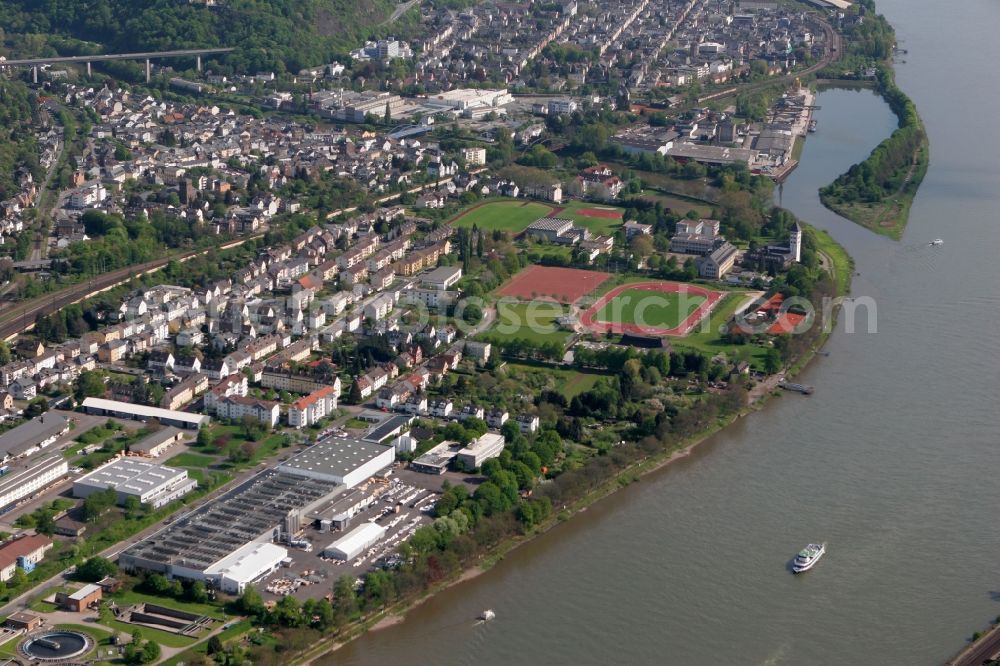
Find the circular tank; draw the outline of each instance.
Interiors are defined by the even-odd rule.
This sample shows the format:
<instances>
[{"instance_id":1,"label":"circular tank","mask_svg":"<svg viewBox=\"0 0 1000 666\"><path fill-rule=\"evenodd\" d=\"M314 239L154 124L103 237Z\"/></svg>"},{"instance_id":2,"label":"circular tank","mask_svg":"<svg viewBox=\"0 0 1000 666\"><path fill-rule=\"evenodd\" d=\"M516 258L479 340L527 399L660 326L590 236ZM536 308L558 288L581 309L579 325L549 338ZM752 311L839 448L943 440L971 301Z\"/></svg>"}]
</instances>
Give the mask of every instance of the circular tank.
<instances>
[{"instance_id":1,"label":"circular tank","mask_svg":"<svg viewBox=\"0 0 1000 666\"><path fill-rule=\"evenodd\" d=\"M53 630L34 634L25 639L20 645L20 651L25 655L34 659L45 661L63 661L87 653L93 646L93 641L86 635L80 632L65 630Z\"/></svg>"}]
</instances>

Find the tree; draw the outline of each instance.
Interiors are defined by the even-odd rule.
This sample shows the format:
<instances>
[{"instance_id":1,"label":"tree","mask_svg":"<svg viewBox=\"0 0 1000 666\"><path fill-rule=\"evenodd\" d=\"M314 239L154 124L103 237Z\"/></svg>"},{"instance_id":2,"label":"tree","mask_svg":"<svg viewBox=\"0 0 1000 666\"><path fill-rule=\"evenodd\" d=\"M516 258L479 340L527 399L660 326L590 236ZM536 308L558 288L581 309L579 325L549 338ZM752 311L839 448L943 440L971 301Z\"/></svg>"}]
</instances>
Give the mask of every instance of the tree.
<instances>
[{"instance_id":1,"label":"tree","mask_svg":"<svg viewBox=\"0 0 1000 666\"><path fill-rule=\"evenodd\" d=\"M214 635L209 638L206 647L206 651L208 655L211 655L223 652L224 647L222 642L218 635Z\"/></svg>"},{"instance_id":2,"label":"tree","mask_svg":"<svg viewBox=\"0 0 1000 666\"><path fill-rule=\"evenodd\" d=\"M350 403L357 405L362 404L363 400L361 388L359 384L357 379L355 379L351 387L349 395L349 399Z\"/></svg>"},{"instance_id":3,"label":"tree","mask_svg":"<svg viewBox=\"0 0 1000 666\"><path fill-rule=\"evenodd\" d=\"M98 556L93 556L77 566L76 574L78 578L90 582L96 582L106 577L115 575L118 571L117 565L105 558Z\"/></svg>"},{"instance_id":4,"label":"tree","mask_svg":"<svg viewBox=\"0 0 1000 666\"><path fill-rule=\"evenodd\" d=\"M25 411L25 416L29 418L34 418L48 411L48 400L44 397L39 396L30 401Z\"/></svg>"},{"instance_id":5,"label":"tree","mask_svg":"<svg viewBox=\"0 0 1000 666\"><path fill-rule=\"evenodd\" d=\"M102 373L95 371L84 371L80 375L77 381L77 385L75 395L77 402L82 402L85 397L98 397L103 395L105 391L105 385Z\"/></svg>"}]
</instances>

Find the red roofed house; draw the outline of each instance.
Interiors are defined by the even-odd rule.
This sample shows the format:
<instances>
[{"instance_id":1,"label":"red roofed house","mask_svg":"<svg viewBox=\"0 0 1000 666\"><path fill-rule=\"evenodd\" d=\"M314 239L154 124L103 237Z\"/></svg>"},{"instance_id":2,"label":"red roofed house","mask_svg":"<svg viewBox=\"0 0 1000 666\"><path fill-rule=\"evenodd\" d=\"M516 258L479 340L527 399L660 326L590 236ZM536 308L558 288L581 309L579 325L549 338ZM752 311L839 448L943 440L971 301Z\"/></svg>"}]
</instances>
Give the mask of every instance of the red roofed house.
<instances>
[{"instance_id":1,"label":"red roofed house","mask_svg":"<svg viewBox=\"0 0 1000 666\"><path fill-rule=\"evenodd\" d=\"M34 570L36 564L42 560L45 554L54 545L50 539L41 535L32 535L14 539L0 546L0 581L8 581L13 577L17 567L21 567L26 573Z\"/></svg>"},{"instance_id":2,"label":"red roofed house","mask_svg":"<svg viewBox=\"0 0 1000 666\"><path fill-rule=\"evenodd\" d=\"M290 405L288 413L288 422L290 426L297 428L313 425L337 409L338 396L334 387L326 386L315 391L307 396L295 401Z\"/></svg>"}]
</instances>

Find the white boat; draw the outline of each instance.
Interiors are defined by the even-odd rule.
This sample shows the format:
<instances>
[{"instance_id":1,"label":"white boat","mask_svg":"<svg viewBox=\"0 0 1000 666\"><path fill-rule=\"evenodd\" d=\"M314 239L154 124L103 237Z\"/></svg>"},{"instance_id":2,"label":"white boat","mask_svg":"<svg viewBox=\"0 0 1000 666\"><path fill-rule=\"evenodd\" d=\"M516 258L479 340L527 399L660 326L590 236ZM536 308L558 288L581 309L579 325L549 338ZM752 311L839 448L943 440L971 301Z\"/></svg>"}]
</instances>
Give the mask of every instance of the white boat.
<instances>
[{"instance_id":1,"label":"white boat","mask_svg":"<svg viewBox=\"0 0 1000 666\"><path fill-rule=\"evenodd\" d=\"M478 618L480 621L485 622L492 620L496 617L495 612L491 609L487 609L482 612Z\"/></svg>"},{"instance_id":2,"label":"white boat","mask_svg":"<svg viewBox=\"0 0 1000 666\"><path fill-rule=\"evenodd\" d=\"M808 545L796 555L792 563L792 569L794 573L799 573L804 572L812 568L825 553L826 543L818 544L813 543Z\"/></svg>"},{"instance_id":3,"label":"white boat","mask_svg":"<svg viewBox=\"0 0 1000 666\"><path fill-rule=\"evenodd\" d=\"M929 243L930 246L938 246L943 245L944 241L942 240L944 239L936 238Z\"/></svg>"}]
</instances>

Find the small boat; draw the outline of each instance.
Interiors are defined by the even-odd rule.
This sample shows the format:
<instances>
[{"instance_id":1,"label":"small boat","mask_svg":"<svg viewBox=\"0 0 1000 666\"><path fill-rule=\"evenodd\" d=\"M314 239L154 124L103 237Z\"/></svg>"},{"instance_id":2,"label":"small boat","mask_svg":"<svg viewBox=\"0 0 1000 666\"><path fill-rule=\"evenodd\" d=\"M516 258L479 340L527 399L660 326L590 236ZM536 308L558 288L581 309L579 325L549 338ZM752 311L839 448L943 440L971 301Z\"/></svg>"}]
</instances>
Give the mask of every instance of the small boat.
<instances>
[{"instance_id":1,"label":"small boat","mask_svg":"<svg viewBox=\"0 0 1000 666\"><path fill-rule=\"evenodd\" d=\"M482 622L487 622L492 620L496 617L495 612L491 609L486 609L479 615L478 619Z\"/></svg>"},{"instance_id":2,"label":"small boat","mask_svg":"<svg viewBox=\"0 0 1000 666\"><path fill-rule=\"evenodd\" d=\"M932 246L938 246L943 245L944 242L943 239L937 238L933 240L927 245Z\"/></svg>"},{"instance_id":3,"label":"small boat","mask_svg":"<svg viewBox=\"0 0 1000 666\"><path fill-rule=\"evenodd\" d=\"M815 120L810 120L808 124L808 132L813 133L817 131L817 121Z\"/></svg>"},{"instance_id":4,"label":"small boat","mask_svg":"<svg viewBox=\"0 0 1000 666\"><path fill-rule=\"evenodd\" d=\"M826 543L818 544L813 543L808 545L796 555L792 563L792 572L797 573L804 572L812 568L825 553Z\"/></svg>"}]
</instances>

